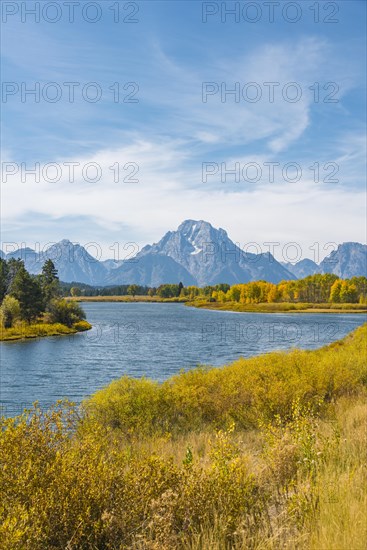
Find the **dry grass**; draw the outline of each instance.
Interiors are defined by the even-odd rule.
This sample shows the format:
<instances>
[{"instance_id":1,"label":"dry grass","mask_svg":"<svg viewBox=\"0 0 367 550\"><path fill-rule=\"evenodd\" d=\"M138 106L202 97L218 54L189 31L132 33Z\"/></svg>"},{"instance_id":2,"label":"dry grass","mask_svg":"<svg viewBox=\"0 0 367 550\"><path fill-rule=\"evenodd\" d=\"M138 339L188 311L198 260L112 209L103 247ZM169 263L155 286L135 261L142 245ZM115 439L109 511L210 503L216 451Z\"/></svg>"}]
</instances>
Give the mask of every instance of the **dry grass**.
<instances>
[{"instance_id":1,"label":"dry grass","mask_svg":"<svg viewBox=\"0 0 367 550\"><path fill-rule=\"evenodd\" d=\"M165 384L125 379L96 394L87 404L88 415L80 417L80 412L64 404L44 414L37 408L15 419L3 419L0 440L0 547L6 550L128 550L364 550L367 546L366 425L367 421L366 386L366 325L341 341L317 351L273 354L242 361L221 369L199 370L180 375ZM242 389L234 395L242 380Z\"/></svg>"}]
</instances>

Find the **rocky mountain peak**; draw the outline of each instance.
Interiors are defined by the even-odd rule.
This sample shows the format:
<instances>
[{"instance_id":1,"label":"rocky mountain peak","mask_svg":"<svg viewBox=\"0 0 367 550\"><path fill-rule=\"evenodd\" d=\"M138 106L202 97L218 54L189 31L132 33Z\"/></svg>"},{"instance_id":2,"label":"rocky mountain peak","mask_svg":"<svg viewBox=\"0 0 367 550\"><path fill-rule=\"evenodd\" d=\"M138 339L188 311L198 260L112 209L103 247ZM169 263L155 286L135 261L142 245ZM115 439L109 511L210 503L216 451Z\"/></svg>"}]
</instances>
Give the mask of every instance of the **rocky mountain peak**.
<instances>
[{"instance_id":1,"label":"rocky mountain peak","mask_svg":"<svg viewBox=\"0 0 367 550\"><path fill-rule=\"evenodd\" d=\"M66 239L52 245L45 251L38 253L29 248L24 248L6 255L7 260L11 257L20 257L25 260L26 268L32 273L40 273L44 262L49 258L53 260L59 272L60 281L69 282L83 282L93 285L113 285L134 283L151 286L182 281L185 285L194 284L201 286L223 283L233 284L259 280L265 280L276 283L282 280L302 278L315 273L334 273L343 278L366 275L367 267L367 246L359 243L349 242L343 243L318 265L311 260L305 259L295 264L287 263L281 264L268 252L257 254L244 253L228 236L224 229L214 227L206 221L187 219L180 224L177 230L169 231L156 243L144 246L132 261L118 262L111 260L100 261L93 256L93 250L85 248Z\"/></svg>"}]
</instances>

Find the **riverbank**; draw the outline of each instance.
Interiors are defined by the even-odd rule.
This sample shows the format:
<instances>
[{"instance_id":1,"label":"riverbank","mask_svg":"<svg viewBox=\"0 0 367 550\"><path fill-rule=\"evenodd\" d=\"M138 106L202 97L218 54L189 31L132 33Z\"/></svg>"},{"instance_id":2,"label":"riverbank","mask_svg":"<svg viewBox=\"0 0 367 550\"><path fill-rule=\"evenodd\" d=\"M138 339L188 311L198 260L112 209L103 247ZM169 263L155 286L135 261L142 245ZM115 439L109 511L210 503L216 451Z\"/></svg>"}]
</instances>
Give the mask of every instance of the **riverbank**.
<instances>
[{"instance_id":1,"label":"riverbank","mask_svg":"<svg viewBox=\"0 0 367 550\"><path fill-rule=\"evenodd\" d=\"M235 302L211 302L198 300L185 303L186 306L222 311L246 312L257 313L334 313L367 313L367 305L361 304L348 304L326 303L321 304L313 303L268 303L246 304Z\"/></svg>"},{"instance_id":2,"label":"riverbank","mask_svg":"<svg viewBox=\"0 0 367 550\"><path fill-rule=\"evenodd\" d=\"M41 413L39 407L15 419L3 419L0 431L0 444L3 468L2 491L6 505L0 508L0 534L4 550L22 547L63 549L67 547L173 549L232 549L337 550L341 548L365 549L367 542L365 460L367 409L365 347L367 328L365 324L340 341L313 351L276 352L237 361L222 368L197 368L173 377L162 383L126 377L117 380L87 400L82 410L60 402L51 411Z\"/></svg>"},{"instance_id":3,"label":"riverbank","mask_svg":"<svg viewBox=\"0 0 367 550\"><path fill-rule=\"evenodd\" d=\"M294 312L315 313L367 313L367 305L361 304L348 304L326 303L319 304L313 303L285 303L287 302L273 303L243 304L236 302L212 302L201 300L190 301L187 297L167 298L162 298L158 296L90 296L79 296L77 297L66 297L66 301L85 302L112 302L135 303L143 302L146 303L181 303L191 307L202 308L221 311L248 312L255 313L290 313Z\"/></svg>"},{"instance_id":4,"label":"riverbank","mask_svg":"<svg viewBox=\"0 0 367 550\"><path fill-rule=\"evenodd\" d=\"M139 302L158 303L185 303L189 299L180 297L174 298L162 298L158 296L134 296L136 297L128 296L119 296L78 296L68 297L64 298L68 301L83 302L122 302L135 303Z\"/></svg>"},{"instance_id":5,"label":"riverbank","mask_svg":"<svg viewBox=\"0 0 367 550\"><path fill-rule=\"evenodd\" d=\"M86 321L80 321L69 327L60 323L55 323L51 324L45 323L26 324L26 323L7 329L0 327L0 341L7 341L43 337L68 335L86 331L91 329L92 325Z\"/></svg>"}]
</instances>

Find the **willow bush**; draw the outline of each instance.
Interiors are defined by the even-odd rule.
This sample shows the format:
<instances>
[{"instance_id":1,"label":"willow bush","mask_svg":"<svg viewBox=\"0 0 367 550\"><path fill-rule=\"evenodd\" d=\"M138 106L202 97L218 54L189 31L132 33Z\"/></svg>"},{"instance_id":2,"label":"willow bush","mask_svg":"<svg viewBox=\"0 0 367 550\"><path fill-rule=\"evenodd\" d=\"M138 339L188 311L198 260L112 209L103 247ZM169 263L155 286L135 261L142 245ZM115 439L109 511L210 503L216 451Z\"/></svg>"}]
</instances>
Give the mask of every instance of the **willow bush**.
<instances>
[{"instance_id":1,"label":"willow bush","mask_svg":"<svg viewBox=\"0 0 367 550\"><path fill-rule=\"evenodd\" d=\"M5 550L156 549L273 549L340 549L341 541L345 548L364 549L367 543L366 520L365 458L367 409L365 399L366 325L340 342L317 351L280 353L239 361L221 369L199 369L178 375L162 384L125 378L98 392L80 408L64 401L44 412L37 405L16 418L1 419L0 458L0 547Z\"/></svg>"}]
</instances>

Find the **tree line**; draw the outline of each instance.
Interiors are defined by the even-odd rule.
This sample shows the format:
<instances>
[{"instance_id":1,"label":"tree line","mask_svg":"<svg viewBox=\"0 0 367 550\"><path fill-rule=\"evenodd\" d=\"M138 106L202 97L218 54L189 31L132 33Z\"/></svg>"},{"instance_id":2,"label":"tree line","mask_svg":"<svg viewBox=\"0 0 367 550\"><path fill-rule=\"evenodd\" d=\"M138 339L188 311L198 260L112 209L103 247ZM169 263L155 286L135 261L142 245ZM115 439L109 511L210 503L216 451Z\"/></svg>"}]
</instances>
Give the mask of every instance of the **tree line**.
<instances>
[{"instance_id":1,"label":"tree line","mask_svg":"<svg viewBox=\"0 0 367 550\"><path fill-rule=\"evenodd\" d=\"M337 275L326 273L328 274L315 274L299 280L283 281L277 284L261 281L231 286L227 291L212 292L211 300L221 302L231 301L246 304L287 302L296 303L356 303L367 304L367 281L366 277L355 277L343 280L339 279Z\"/></svg>"},{"instance_id":2,"label":"tree line","mask_svg":"<svg viewBox=\"0 0 367 550\"><path fill-rule=\"evenodd\" d=\"M235 302L247 304L284 302L299 303L305 302L310 303L367 303L367 280L364 276L347 279L341 279L336 275L327 273L311 275L303 279L297 280L285 281L275 284L264 281L259 281L233 285L225 284L208 285L204 287L190 286L184 287L183 283L175 284L164 284L157 287L151 287L136 285L123 285L111 287L95 288L84 285L76 286L70 285L64 288L65 292L74 296L111 296L115 295L148 296L157 296L163 298L176 298L191 301L200 299L213 302Z\"/></svg>"},{"instance_id":3,"label":"tree line","mask_svg":"<svg viewBox=\"0 0 367 550\"><path fill-rule=\"evenodd\" d=\"M151 296L149 297L158 296L164 298L171 298L180 297L182 295L183 285L181 282L178 284L165 284L155 287L144 286L135 284L125 285L119 285L108 287L94 287L85 284L73 283L68 284L62 283L61 286L64 296L87 296L91 297L96 296Z\"/></svg>"},{"instance_id":4,"label":"tree line","mask_svg":"<svg viewBox=\"0 0 367 550\"><path fill-rule=\"evenodd\" d=\"M29 324L38 320L48 323L61 323L69 327L81 320L85 319L85 315L81 307L77 303L68 302L62 298L62 292L57 271L52 260L47 260L44 264L40 275L31 275L26 269L22 260L13 258L8 260L0 259L0 317L1 325L5 328L11 328L19 322L25 322Z\"/></svg>"}]
</instances>

